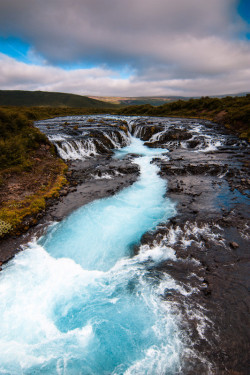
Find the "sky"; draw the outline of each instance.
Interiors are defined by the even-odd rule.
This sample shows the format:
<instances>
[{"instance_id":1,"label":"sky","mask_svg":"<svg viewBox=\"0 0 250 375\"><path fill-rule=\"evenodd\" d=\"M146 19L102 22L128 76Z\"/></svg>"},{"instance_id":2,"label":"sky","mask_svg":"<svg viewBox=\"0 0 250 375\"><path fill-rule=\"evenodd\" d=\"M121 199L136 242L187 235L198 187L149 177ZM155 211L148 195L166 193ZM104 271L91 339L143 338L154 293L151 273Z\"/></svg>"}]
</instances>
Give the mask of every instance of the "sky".
<instances>
[{"instance_id":1,"label":"sky","mask_svg":"<svg viewBox=\"0 0 250 375\"><path fill-rule=\"evenodd\" d=\"M17 90L33 90L54 91L96 96L193 96L231 94L250 91L250 0L42 0L0 0L0 89Z\"/></svg>"}]
</instances>

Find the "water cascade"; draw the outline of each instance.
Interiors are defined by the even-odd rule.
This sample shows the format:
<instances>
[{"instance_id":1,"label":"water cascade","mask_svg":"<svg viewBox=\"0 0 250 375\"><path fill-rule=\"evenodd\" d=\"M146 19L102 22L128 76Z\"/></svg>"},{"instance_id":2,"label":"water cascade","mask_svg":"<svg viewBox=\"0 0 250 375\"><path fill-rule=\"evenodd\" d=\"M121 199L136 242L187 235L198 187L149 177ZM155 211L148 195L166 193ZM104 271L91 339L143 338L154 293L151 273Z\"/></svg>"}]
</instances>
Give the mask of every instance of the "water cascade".
<instances>
[{"instance_id":1,"label":"water cascade","mask_svg":"<svg viewBox=\"0 0 250 375\"><path fill-rule=\"evenodd\" d=\"M75 160L102 154L111 154L113 149L118 149L127 145L130 143L130 135L127 131L127 125L129 129L129 125L127 122L125 127L123 120L117 120L105 118L105 124L102 117L97 116L94 118L87 116L72 117L68 117L45 120L37 122L39 129L47 135L51 142L53 142L60 156L65 160Z\"/></svg>"},{"instance_id":2,"label":"water cascade","mask_svg":"<svg viewBox=\"0 0 250 375\"><path fill-rule=\"evenodd\" d=\"M175 211L174 204L164 196L166 189L165 182L157 175L158 169L151 161L153 157L166 153L166 150L147 148L140 139L132 138L130 145L117 151L115 157L121 158L130 153L137 153L136 163L140 166L141 174L139 180L131 186L112 197L95 201L77 210L60 223L54 223L43 238L31 243L25 251L20 253L4 267L0 282L0 313L2 318L0 322L0 373L13 375L26 374L97 374L174 374L180 372L180 354L183 349L178 324L178 315L172 311L171 305L161 297L167 289L182 289L168 274L151 273L152 265L160 261L175 258L173 250L165 246L145 251L142 246L137 255L131 254L132 245L138 243L142 234L173 215Z\"/></svg>"}]
</instances>

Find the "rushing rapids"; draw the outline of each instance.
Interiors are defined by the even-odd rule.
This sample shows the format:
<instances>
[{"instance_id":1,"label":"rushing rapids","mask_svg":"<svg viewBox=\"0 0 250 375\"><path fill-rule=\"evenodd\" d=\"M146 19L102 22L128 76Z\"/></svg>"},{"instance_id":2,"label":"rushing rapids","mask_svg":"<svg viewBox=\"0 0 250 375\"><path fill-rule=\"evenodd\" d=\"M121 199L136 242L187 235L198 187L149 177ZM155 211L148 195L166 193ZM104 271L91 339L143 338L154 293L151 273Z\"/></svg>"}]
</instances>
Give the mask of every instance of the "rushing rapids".
<instances>
[{"instance_id":1,"label":"rushing rapids","mask_svg":"<svg viewBox=\"0 0 250 375\"><path fill-rule=\"evenodd\" d=\"M74 187L52 211L50 218L65 218L60 221L52 222L44 235L25 246L25 250L4 266L0 279L0 374L23 374L190 374L245 373L247 346L244 342L247 299L246 290L240 286L246 282L247 274L244 249L248 239L245 205L247 201L248 181L238 167L248 148L247 143L221 131L215 124L193 120L139 117L79 116L40 121L37 125L55 145L59 155L69 163L70 173L69 178ZM233 328L227 328L232 320ZM235 289L234 293L224 292ZM239 303L243 298L245 305Z\"/></svg>"},{"instance_id":2,"label":"rushing rapids","mask_svg":"<svg viewBox=\"0 0 250 375\"><path fill-rule=\"evenodd\" d=\"M93 156L100 154L110 154L112 149L118 149L127 145L129 141L127 134L127 128L122 120L105 123L101 117L97 123L90 117L66 117L53 120L47 120L40 122L39 127L42 131L46 133L48 137L55 145L61 157L66 160L75 160ZM57 132L55 135L55 127L56 126Z\"/></svg>"}]
</instances>

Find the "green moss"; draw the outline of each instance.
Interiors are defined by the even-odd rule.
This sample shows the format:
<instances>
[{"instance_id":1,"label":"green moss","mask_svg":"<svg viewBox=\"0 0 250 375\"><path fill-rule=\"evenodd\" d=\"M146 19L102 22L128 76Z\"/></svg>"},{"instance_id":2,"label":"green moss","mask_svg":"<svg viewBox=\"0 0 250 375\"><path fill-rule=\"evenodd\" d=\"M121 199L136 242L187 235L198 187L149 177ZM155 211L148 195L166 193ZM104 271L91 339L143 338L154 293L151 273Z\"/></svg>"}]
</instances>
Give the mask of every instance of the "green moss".
<instances>
[{"instance_id":1,"label":"green moss","mask_svg":"<svg viewBox=\"0 0 250 375\"><path fill-rule=\"evenodd\" d=\"M9 233L12 229L12 228L11 224L5 221L1 220L0 221L0 238Z\"/></svg>"},{"instance_id":2,"label":"green moss","mask_svg":"<svg viewBox=\"0 0 250 375\"><path fill-rule=\"evenodd\" d=\"M125 125L121 125L120 124L119 129L125 132L126 134L128 131L128 130L126 126Z\"/></svg>"}]
</instances>

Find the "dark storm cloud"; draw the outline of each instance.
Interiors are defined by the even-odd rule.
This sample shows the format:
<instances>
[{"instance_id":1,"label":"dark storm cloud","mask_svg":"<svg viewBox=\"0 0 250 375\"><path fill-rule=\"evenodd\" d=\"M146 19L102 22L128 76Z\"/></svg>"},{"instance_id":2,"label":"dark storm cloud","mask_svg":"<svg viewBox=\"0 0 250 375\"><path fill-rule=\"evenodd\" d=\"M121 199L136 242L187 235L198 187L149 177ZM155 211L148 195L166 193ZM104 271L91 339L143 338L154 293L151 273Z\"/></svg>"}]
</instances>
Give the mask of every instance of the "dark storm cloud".
<instances>
[{"instance_id":1,"label":"dark storm cloud","mask_svg":"<svg viewBox=\"0 0 250 375\"><path fill-rule=\"evenodd\" d=\"M172 43L180 44L180 39L209 38L219 35L227 38L234 34L240 26L240 19L234 16L231 11L235 0L146 0L48 0L43 1L31 0L1 0L0 31L6 35L10 34L21 37L27 41L49 61L54 62L92 61L102 63L131 63L138 66L149 64L154 61L165 62L169 59L174 61L176 56L171 56Z\"/></svg>"}]
</instances>

